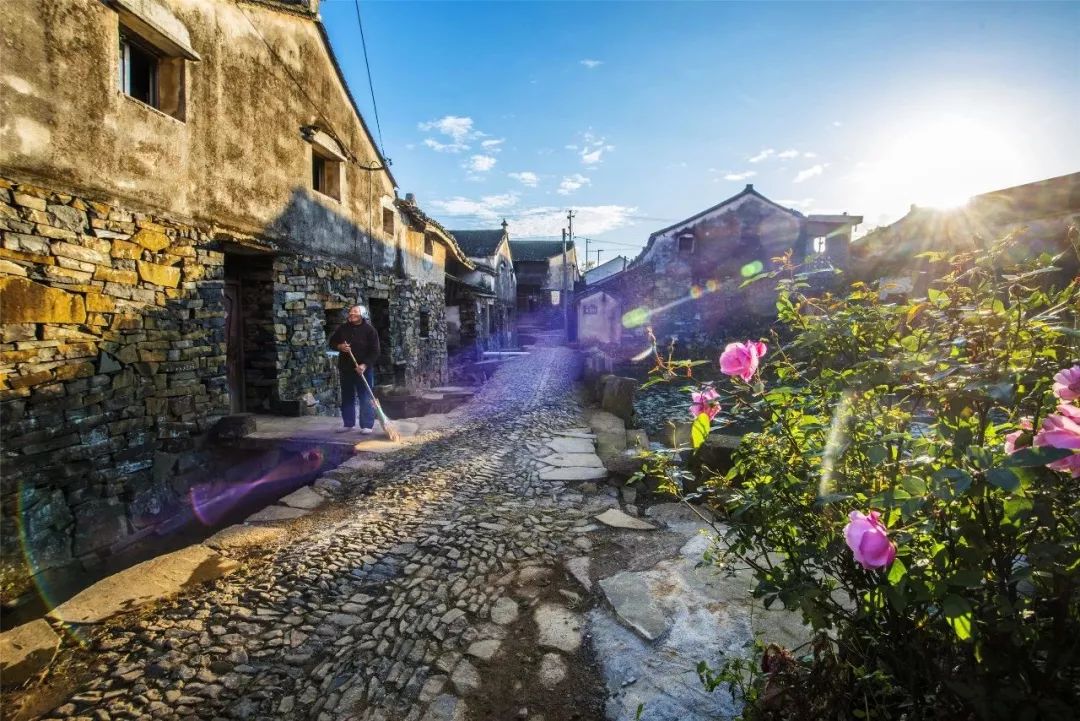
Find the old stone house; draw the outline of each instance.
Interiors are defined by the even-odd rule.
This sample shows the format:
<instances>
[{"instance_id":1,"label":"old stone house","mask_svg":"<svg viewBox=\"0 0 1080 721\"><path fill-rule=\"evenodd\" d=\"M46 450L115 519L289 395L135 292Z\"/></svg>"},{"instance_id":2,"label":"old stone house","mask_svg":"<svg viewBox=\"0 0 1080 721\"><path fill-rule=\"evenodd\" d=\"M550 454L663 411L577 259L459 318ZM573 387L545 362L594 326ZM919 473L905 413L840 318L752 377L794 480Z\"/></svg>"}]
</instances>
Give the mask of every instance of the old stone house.
<instances>
[{"instance_id":1,"label":"old stone house","mask_svg":"<svg viewBox=\"0 0 1080 721\"><path fill-rule=\"evenodd\" d=\"M567 240L565 256L563 242L559 240L518 240L510 242L514 270L517 278L517 306L519 313L549 313L559 306L561 293L566 289L572 290L580 279L575 243Z\"/></svg>"},{"instance_id":2,"label":"old stone house","mask_svg":"<svg viewBox=\"0 0 1080 721\"><path fill-rule=\"evenodd\" d=\"M33 573L115 548L151 533L183 507L189 486L205 474L207 439L219 418L239 410L292 414L335 411L337 379L325 339L350 304L367 302L385 343L380 382L433 385L446 379L444 300L446 259L471 265L450 236L434 225L399 212L394 180L346 86L313 0L11 0L0 5L4 34L4 71L0 79L0 409L4 438L1 551L6 562L20 555L20 532Z\"/></svg>"},{"instance_id":3,"label":"old stone house","mask_svg":"<svg viewBox=\"0 0 1080 721\"><path fill-rule=\"evenodd\" d=\"M517 284L506 220L498 230L454 230L450 232L475 267L447 281L447 330L457 325L460 335L458 348L467 353L516 347ZM453 353L452 344L448 343L449 352Z\"/></svg>"},{"instance_id":4,"label":"old stone house","mask_svg":"<svg viewBox=\"0 0 1080 721\"><path fill-rule=\"evenodd\" d=\"M943 268L934 268L928 259L920 256L929 251L952 253L967 251L995 241L1014 231L1021 233L1018 244L1012 252L1034 257L1042 253L1064 254L1058 263L1062 270L1058 281L1072 278L1080 269L1076 251L1070 248L1068 237L1071 228L1080 225L1080 172L975 195L959 208L943 209L913 206L905 216L893 224L873 230L851 245L854 270L863 279L880 281L883 295L924 295L930 280Z\"/></svg>"},{"instance_id":5,"label":"old stone house","mask_svg":"<svg viewBox=\"0 0 1080 721\"><path fill-rule=\"evenodd\" d=\"M652 327L658 338L674 337L684 342L711 346L740 333L763 333L775 311L775 289L763 283L740 287L747 276L774 267L774 259L790 251L793 259L806 272L817 272L819 283L831 284L834 272L848 267L852 230L863 218L849 215L807 215L776 204L749 185L741 192L712 207L650 235L644 250L626 269L587 286L576 304L579 339L583 344L640 343L647 327Z\"/></svg>"}]
</instances>

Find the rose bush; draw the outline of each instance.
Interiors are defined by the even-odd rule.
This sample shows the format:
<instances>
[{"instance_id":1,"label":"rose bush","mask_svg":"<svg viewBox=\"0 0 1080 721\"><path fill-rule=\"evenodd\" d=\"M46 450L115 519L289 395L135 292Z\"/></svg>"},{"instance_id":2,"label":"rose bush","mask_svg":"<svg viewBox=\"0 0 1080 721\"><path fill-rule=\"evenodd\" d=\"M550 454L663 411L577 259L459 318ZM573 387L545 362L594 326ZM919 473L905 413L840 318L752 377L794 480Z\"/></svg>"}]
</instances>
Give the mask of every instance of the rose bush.
<instances>
[{"instance_id":1,"label":"rose bush","mask_svg":"<svg viewBox=\"0 0 1080 721\"><path fill-rule=\"evenodd\" d=\"M1080 699L1080 471L1078 283L1047 287L1051 256L1006 266L1018 240L1010 236L979 252L931 259L948 267L920 299L885 303L874 286L856 283L845 297L811 297L791 264L765 277L779 283L778 312L788 343L775 333L766 363L759 341L732 343L719 359L720 370L731 377L719 416L695 412L694 447L732 416L759 418L764 430L744 436L727 473L702 472L694 479L721 518L717 562L754 570L754 596L798 612L813 631L813 642L763 671L737 659L716 671L704 665L698 670L710 688L724 682L744 695L746 719L1061 719L1075 717ZM645 467L673 494L691 474L673 453L653 455ZM658 355L658 375L672 373Z\"/></svg>"}]
</instances>

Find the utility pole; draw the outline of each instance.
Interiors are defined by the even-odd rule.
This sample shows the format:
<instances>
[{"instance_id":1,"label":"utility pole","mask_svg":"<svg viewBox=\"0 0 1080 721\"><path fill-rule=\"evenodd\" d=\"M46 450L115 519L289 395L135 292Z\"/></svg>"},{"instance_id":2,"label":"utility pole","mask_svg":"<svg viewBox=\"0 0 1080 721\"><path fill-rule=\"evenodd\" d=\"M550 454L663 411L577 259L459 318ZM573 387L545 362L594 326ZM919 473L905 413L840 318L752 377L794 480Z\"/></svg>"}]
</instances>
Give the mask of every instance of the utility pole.
<instances>
[{"instance_id":1,"label":"utility pole","mask_svg":"<svg viewBox=\"0 0 1080 721\"><path fill-rule=\"evenodd\" d=\"M603 249L598 249L596 250L597 256L596 267L599 267L600 263L600 256L603 251L601 250Z\"/></svg>"},{"instance_id":2,"label":"utility pole","mask_svg":"<svg viewBox=\"0 0 1080 721\"><path fill-rule=\"evenodd\" d=\"M568 274L567 253L567 231L564 227L562 230L562 289L560 293L560 302L562 309L564 328L564 337L568 340L569 321L567 297Z\"/></svg>"}]
</instances>

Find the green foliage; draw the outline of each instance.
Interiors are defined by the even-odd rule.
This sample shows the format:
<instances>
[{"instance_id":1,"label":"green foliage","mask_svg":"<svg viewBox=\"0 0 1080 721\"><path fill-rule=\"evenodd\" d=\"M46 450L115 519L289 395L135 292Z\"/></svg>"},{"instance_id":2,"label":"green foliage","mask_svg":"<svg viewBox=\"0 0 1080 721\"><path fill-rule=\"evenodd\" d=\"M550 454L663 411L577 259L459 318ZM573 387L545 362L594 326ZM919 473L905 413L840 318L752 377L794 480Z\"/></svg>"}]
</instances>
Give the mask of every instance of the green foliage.
<instances>
[{"instance_id":1,"label":"green foliage","mask_svg":"<svg viewBox=\"0 0 1080 721\"><path fill-rule=\"evenodd\" d=\"M781 347L773 342L759 384L734 384L739 395L733 413L760 417L764 430L744 436L729 472L697 478L725 519L727 553L755 569L755 597L797 611L816 633L812 655L786 661L783 672L749 673L745 661L733 661L718 672L699 670L708 687L726 683L748 702L745 718L1002 719L1073 718L1080 699L1080 481L1045 467L1069 452L1050 448L1026 449L1008 456L1004 439L1029 417L1036 428L1057 403L1050 390L1054 373L1076 362L1080 289L1075 281L1063 288L1044 287L1049 258L1005 267L1016 238L1008 237L986 251L955 256L924 298L885 303L871 285L855 284L846 297L807 297L797 275L781 279L778 313L792 339ZM890 567L868 571L856 562L841 533L850 511L878 510L899 553ZM688 480L675 455L653 458L645 471L662 475L668 490L678 494Z\"/></svg>"}]
</instances>

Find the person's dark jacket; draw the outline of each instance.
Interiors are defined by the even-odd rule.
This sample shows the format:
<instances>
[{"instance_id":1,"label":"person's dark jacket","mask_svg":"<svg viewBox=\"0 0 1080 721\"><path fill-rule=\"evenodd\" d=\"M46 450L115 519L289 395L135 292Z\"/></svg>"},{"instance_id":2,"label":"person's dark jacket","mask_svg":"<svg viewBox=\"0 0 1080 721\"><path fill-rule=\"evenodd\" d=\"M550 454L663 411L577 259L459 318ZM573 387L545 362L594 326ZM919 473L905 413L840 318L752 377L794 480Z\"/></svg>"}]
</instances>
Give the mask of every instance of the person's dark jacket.
<instances>
[{"instance_id":1,"label":"person's dark jacket","mask_svg":"<svg viewBox=\"0 0 1080 721\"><path fill-rule=\"evenodd\" d=\"M334 350L338 350L337 346L343 342L349 343L357 362L365 365L370 368L374 367L380 354L380 344L378 334L370 322L365 321L354 325L347 322L338 327L329 340L329 346ZM347 352L340 352L338 360L339 370L354 370L352 360Z\"/></svg>"}]
</instances>

